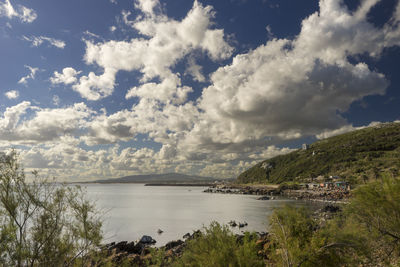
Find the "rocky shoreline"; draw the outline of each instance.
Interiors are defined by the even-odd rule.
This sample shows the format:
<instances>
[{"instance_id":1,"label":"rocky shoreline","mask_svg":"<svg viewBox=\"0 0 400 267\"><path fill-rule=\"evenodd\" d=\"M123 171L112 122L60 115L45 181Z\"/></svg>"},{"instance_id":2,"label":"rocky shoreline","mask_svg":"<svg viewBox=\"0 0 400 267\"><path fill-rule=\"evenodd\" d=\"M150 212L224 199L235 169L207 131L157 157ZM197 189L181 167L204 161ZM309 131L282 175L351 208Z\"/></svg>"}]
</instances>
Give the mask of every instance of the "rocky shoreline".
<instances>
[{"instance_id":1,"label":"rocky shoreline","mask_svg":"<svg viewBox=\"0 0 400 267\"><path fill-rule=\"evenodd\" d=\"M107 244L102 247L102 252L106 254L107 261L111 262L117 266L123 263L127 263L134 266L147 266L152 264L154 260L153 257L155 253L162 251L164 259L180 257L182 254L189 241L204 234L198 229L191 234L187 233L180 239L168 242L166 245L159 247L152 247L156 241L149 236L144 236L138 241L126 242L128 241L114 242ZM257 242L261 250L268 241L268 233L257 233L256 232ZM244 235L237 234L236 237L239 243L244 237Z\"/></svg>"},{"instance_id":2,"label":"rocky shoreline","mask_svg":"<svg viewBox=\"0 0 400 267\"><path fill-rule=\"evenodd\" d=\"M346 203L349 198L351 194L351 191L344 189L298 189L288 188L284 186L274 185L248 185L232 184L228 185L224 184L225 185L214 185L204 190L203 192L208 193L233 194L252 195L256 195L263 196L257 199L260 200L273 200L277 196L279 196L299 200L318 201L323 202L331 202Z\"/></svg>"},{"instance_id":3,"label":"rocky shoreline","mask_svg":"<svg viewBox=\"0 0 400 267\"><path fill-rule=\"evenodd\" d=\"M180 239L169 242L163 246L159 247L153 247L157 243L151 236L143 236L140 240L131 242L124 241L118 242L113 242L105 245L101 248L101 252L106 255L106 260L116 266L127 264L130 266L151 266L157 259L154 258L161 256L167 263L169 258L170 259L181 257L185 249L190 241L202 236L204 233L198 229L191 234L187 233ZM267 262L267 251L271 246L271 240L269 232L255 232L257 254ZM332 219L335 214L341 210L340 206L328 204L314 212L312 216L321 223L324 223L328 220ZM246 222L242 222L230 221L228 224L231 228L248 226ZM242 242L245 234L235 234L237 242Z\"/></svg>"}]
</instances>

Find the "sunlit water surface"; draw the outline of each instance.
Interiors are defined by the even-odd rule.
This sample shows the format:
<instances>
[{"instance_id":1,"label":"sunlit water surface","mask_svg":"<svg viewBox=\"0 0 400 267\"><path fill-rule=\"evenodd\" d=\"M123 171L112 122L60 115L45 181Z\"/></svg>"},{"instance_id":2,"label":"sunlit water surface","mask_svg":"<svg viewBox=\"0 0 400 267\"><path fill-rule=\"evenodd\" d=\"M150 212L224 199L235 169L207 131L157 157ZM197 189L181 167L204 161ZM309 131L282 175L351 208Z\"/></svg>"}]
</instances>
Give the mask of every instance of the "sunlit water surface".
<instances>
[{"instance_id":1,"label":"sunlit water surface","mask_svg":"<svg viewBox=\"0 0 400 267\"><path fill-rule=\"evenodd\" d=\"M235 228L236 233L243 230L264 232L268 227L268 217L274 209L288 203L296 205L317 205L304 202L282 199L263 201L257 200L257 196L202 193L205 187L145 186L141 184L85 184L86 189L89 199L95 200L98 208L104 213L102 217L104 222L103 227L105 242L120 241L134 241L145 235L151 235L157 242L157 246L163 245L169 241L179 239L185 234L209 225L213 221L227 224L231 219L240 222L247 222L248 226L239 230ZM164 230L162 234L157 233L158 229Z\"/></svg>"}]
</instances>

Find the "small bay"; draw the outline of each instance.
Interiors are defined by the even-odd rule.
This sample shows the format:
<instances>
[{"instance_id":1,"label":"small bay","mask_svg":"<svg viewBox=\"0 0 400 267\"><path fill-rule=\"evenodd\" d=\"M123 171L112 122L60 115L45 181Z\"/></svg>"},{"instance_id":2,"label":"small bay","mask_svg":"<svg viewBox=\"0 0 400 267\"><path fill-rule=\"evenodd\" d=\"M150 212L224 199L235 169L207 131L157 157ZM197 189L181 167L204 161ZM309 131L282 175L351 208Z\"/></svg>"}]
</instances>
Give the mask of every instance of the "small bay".
<instances>
[{"instance_id":1,"label":"small bay","mask_svg":"<svg viewBox=\"0 0 400 267\"><path fill-rule=\"evenodd\" d=\"M248 226L240 229L232 228L238 233L244 230L263 232L268 231L268 216L272 213L273 209L289 203L302 206L306 205L314 207L321 204L278 198L279 199L263 201L256 199L260 196L245 195L213 194L201 192L207 187L187 186L144 186L144 184L85 184L88 198L95 201L102 213L104 237L104 242L134 241L145 235L151 235L157 242L156 246L161 246L172 240L181 239L184 234L189 233L209 225L213 220L226 225L231 219L240 222L247 222ZM157 233L158 229L163 230L162 234Z\"/></svg>"}]
</instances>

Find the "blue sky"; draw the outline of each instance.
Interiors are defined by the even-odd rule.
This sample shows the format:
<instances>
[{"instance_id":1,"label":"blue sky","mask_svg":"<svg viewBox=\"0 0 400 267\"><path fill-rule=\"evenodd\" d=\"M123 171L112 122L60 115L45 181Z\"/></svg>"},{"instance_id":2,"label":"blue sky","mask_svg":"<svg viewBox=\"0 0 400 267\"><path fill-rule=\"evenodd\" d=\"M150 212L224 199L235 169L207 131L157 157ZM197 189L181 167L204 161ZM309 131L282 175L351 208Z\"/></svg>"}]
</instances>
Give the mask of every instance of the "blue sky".
<instances>
[{"instance_id":1,"label":"blue sky","mask_svg":"<svg viewBox=\"0 0 400 267\"><path fill-rule=\"evenodd\" d=\"M42 174L69 181L89 180L135 174L176 172L224 178L233 177L260 160L292 151L303 144L377 123L400 120L400 71L397 65L400 59L400 9L398 1L351 1L329 0L311 1L267 0L175 1L147 0L124 1L118 0L55 1L45 0L0 0L0 146L1 150L18 149L26 170L38 169Z\"/></svg>"}]
</instances>

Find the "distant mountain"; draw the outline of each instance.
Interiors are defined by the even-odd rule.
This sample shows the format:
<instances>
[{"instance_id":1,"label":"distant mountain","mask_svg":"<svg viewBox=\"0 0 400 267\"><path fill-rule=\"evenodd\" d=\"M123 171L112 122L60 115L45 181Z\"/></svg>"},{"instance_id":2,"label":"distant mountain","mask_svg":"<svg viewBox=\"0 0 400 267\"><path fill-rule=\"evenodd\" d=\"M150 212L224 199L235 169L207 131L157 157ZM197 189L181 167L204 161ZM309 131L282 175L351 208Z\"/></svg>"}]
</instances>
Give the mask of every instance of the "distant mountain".
<instances>
[{"instance_id":1,"label":"distant mountain","mask_svg":"<svg viewBox=\"0 0 400 267\"><path fill-rule=\"evenodd\" d=\"M295 181L302 182L312 177L323 176L339 176L352 183L361 183L371 179L376 179L383 175L400 175L400 123L384 123L376 126L369 127L318 141L310 145L305 149L301 149L285 155L281 155L261 162L239 175L236 182L241 183L280 183L290 181Z\"/></svg>"},{"instance_id":2,"label":"distant mountain","mask_svg":"<svg viewBox=\"0 0 400 267\"><path fill-rule=\"evenodd\" d=\"M141 175L137 175L127 176L119 178L115 178L93 181L99 183L144 183L148 184L155 183L208 183L216 181L217 180L211 177L194 176L176 173L168 173L166 174L159 174Z\"/></svg>"}]
</instances>

